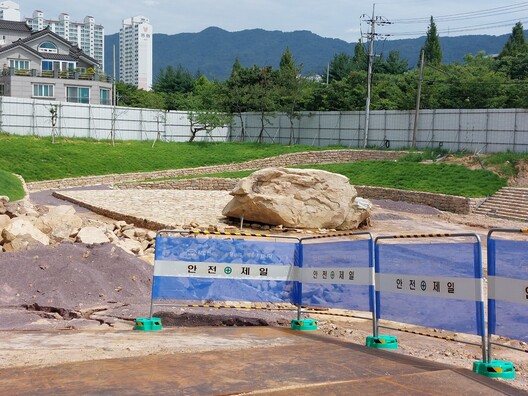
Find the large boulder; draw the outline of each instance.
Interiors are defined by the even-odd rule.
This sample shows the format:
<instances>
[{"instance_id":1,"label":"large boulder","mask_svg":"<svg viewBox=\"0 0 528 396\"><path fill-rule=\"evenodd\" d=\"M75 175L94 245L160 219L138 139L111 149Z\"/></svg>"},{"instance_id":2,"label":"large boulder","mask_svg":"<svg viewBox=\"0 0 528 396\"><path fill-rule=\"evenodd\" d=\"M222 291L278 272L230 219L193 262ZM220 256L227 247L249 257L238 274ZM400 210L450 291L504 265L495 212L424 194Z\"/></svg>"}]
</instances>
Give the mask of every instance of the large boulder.
<instances>
[{"instance_id":1,"label":"large boulder","mask_svg":"<svg viewBox=\"0 0 528 396\"><path fill-rule=\"evenodd\" d=\"M256 172L240 181L230 194L234 197L223 210L223 215L229 217L242 218L246 221L250 221L296 228L326 228L343 230L356 228L368 219L371 207L361 200L361 204L355 204L357 195L356 191L345 176L321 170L281 168L267 168Z\"/></svg>"}]
</instances>

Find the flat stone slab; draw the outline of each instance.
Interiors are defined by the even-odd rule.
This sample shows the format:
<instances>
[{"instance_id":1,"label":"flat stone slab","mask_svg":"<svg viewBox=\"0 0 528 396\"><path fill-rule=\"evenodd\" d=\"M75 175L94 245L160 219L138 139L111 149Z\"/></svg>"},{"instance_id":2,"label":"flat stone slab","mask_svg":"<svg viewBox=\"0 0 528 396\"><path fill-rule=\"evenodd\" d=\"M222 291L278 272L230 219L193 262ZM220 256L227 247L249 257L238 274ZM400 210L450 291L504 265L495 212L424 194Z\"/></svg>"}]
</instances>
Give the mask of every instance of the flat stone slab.
<instances>
[{"instance_id":1,"label":"flat stone slab","mask_svg":"<svg viewBox=\"0 0 528 396\"><path fill-rule=\"evenodd\" d=\"M482 377L467 370L405 356L389 351L373 350L363 346L346 342L314 332L297 332L281 328L259 327L255 328L213 328L167 329L154 333L130 332L129 336L139 342L150 337L160 338L169 347L164 354L79 362L40 368L23 367L0 370L0 380L4 393L22 395L59 395L81 394L85 395L168 394L202 395L217 394L241 394L251 392L263 392L274 395L288 395L355 394L370 395L389 394L393 395L424 394L430 395L461 394L520 394L521 392L501 382ZM100 336L102 343L108 334L103 332ZM92 348L99 348L92 336ZM52 347L54 343L47 342L40 345ZM134 348L134 342L128 342L128 348Z\"/></svg>"},{"instance_id":2,"label":"flat stone slab","mask_svg":"<svg viewBox=\"0 0 528 396\"><path fill-rule=\"evenodd\" d=\"M54 196L71 202L105 216L130 222L139 227L144 226L148 228L173 228L194 222L203 226L219 224L223 218L222 211L226 204L230 201L231 197L227 191L172 190L144 190L132 189L130 190L92 190L74 191L70 190L54 192Z\"/></svg>"}]
</instances>

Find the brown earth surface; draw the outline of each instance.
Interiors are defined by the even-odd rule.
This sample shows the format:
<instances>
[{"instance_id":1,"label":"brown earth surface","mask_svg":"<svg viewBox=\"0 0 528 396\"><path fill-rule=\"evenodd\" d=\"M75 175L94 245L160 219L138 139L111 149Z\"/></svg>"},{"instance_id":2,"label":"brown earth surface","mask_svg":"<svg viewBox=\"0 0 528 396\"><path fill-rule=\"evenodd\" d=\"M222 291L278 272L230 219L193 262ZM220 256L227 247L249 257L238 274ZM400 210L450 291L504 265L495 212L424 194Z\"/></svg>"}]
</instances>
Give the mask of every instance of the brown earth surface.
<instances>
[{"instance_id":1,"label":"brown earth surface","mask_svg":"<svg viewBox=\"0 0 528 396\"><path fill-rule=\"evenodd\" d=\"M139 258L129 254L110 244L91 246L79 244L63 244L17 253L0 253L0 364L0 368L56 365L67 362L172 353L178 349L178 340L167 337L146 337L131 331L135 318L148 315L153 267ZM375 206L369 230L375 235L450 232L477 232L484 242L488 230L493 227L512 228L526 228L526 224L481 216L451 214L428 207L399 202L378 200L374 202ZM193 308L178 306L158 312L165 326L234 326L257 325L288 326L289 320L296 317L292 307L268 305L268 310ZM475 337L405 325L405 329L458 340L452 341L387 330L382 333L397 335L400 347L396 352L471 369L472 361L481 359L480 348L459 341L480 342ZM307 315L319 320L319 331L363 345L367 336L372 334L372 322L365 318L365 313L346 312L334 310L307 310ZM528 355L524 352L496 347L493 358L515 362L517 378L509 384L528 392ZM77 211L86 220L113 221L84 210ZM503 339L503 342L528 350L528 345Z\"/></svg>"}]
</instances>

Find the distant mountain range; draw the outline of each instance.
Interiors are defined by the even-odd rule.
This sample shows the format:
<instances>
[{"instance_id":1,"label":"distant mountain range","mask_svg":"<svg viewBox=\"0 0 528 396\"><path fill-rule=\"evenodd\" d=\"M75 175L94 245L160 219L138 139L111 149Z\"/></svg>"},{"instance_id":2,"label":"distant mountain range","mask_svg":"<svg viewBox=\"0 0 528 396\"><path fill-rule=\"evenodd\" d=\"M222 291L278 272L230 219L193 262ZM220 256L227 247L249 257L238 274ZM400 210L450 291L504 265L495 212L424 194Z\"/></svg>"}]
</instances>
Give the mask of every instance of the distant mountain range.
<instances>
[{"instance_id":1,"label":"distant mountain range","mask_svg":"<svg viewBox=\"0 0 528 396\"><path fill-rule=\"evenodd\" d=\"M153 71L155 79L161 69L171 65L175 67L181 64L185 69L193 73L199 71L208 77L222 80L229 77L236 56L243 66L262 65L271 65L276 68L285 49L289 48L297 62L303 65L303 75L322 74L335 54L342 53L353 54L355 45L339 39L325 38L308 31L283 32L254 29L235 32L229 32L217 27L210 27L198 33L184 33L172 35L153 34ZM509 35L505 34L500 36L480 35L472 35L440 38L444 63L462 62L465 54L475 54L482 50L487 54L495 54L500 52ZM392 50L398 50L402 58L407 59L411 68L417 64L420 50L425 40L425 36L413 39L376 41L376 54L387 54ZM113 45L116 47L117 66L119 61L118 54L119 37L117 33L105 36L105 70L108 74L113 75Z\"/></svg>"}]
</instances>

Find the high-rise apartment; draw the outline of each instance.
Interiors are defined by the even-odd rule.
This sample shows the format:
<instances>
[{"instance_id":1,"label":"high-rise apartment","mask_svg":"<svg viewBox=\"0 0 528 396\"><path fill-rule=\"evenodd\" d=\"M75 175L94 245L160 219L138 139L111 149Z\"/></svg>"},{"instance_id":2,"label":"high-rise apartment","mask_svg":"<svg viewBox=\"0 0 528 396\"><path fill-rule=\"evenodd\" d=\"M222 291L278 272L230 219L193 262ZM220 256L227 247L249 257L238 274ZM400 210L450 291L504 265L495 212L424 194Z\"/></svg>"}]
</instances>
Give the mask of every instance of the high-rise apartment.
<instances>
[{"instance_id":1,"label":"high-rise apartment","mask_svg":"<svg viewBox=\"0 0 528 396\"><path fill-rule=\"evenodd\" d=\"M25 18L26 23L30 26L33 31L39 31L48 27L52 31L70 42L76 44L87 54L98 61L101 70L104 68L104 27L95 23L95 19L91 16L86 16L83 22L77 22L71 21L70 16L66 13L61 13L57 20L45 19L43 11L35 10L31 18Z\"/></svg>"},{"instance_id":2,"label":"high-rise apartment","mask_svg":"<svg viewBox=\"0 0 528 396\"><path fill-rule=\"evenodd\" d=\"M0 3L0 20L14 21L17 22L21 21L21 17L19 4L12 1L4 1Z\"/></svg>"},{"instance_id":3,"label":"high-rise apartment","mask_svg":"<svg viewBox=\"0 0 528 396\"><path fill-rule=\"evenodd\" d=\"M119 36L120 40L119 51L120 56L119 65L119 72L120 80L126 83L134 85L141 89L150 90L152 86L152 64L153 52L152 48L153 36L153 31L149 19L143 16L137 16L123 20Z\"/></svg>"}]
</instances>

